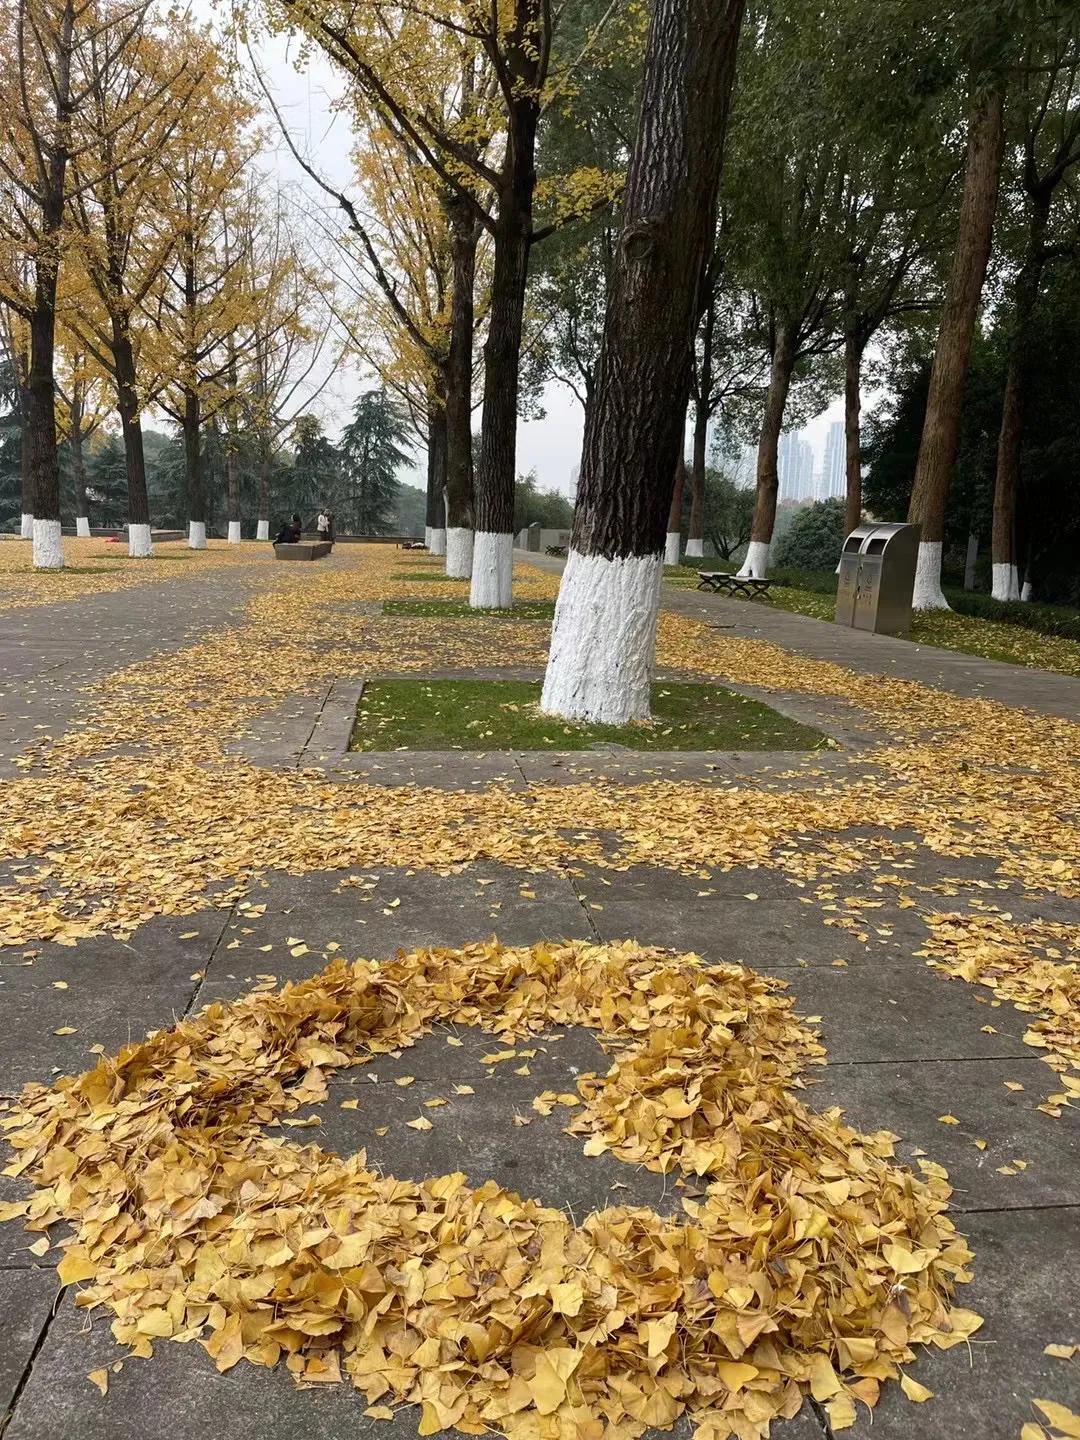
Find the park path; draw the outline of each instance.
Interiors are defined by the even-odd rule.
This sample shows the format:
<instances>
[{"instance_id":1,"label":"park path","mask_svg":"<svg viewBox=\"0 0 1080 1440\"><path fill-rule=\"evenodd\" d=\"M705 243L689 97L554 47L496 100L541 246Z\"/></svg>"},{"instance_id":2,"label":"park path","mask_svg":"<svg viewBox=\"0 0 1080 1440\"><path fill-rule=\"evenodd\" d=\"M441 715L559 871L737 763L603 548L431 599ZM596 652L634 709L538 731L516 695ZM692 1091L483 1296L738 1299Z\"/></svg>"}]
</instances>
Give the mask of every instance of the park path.
<instances>
[{"instance_id":1,"label":"park path","mask_svg":"<svg viewBox=\"0 0 1080 1440\"><path fill-rule=\"evenodd\" d=\"M746 601L667 584L662 591L662 608L708 624L719 625L736 636L769 642L795 654L837 663L857 672L908 679L970 698L985 698L1073 720L1080 718L1080 679L916 643L891 636L877 635L786 611L765 601ZM518 551L518 558L549 573L561 573L565 560Z\"/></svg>"},{"instance_id":2,"label":"park path","mask_svg":"<svg viewBox=\"0 0 1080 1440\"><path fill-rule=\"evenodd\" d=\"M890 1384L871 1420L864 1412L850 1434L868 1440L1015 1440L1036 1396L1080 1408L1077 1367L1043 1355L1046 1344L1080 1342L1080 1132L1072 1111L1054 1120L1034 1109L1054 1079L1023 1039L1028 1018L983 992L931 974L918 954L928 933L920 910L889 911L889 925L837 929L801 889L777 873L745 868L685 875L640 864L621 872L579 867L532 874L486 861L449 876L387 864L352 873L269 874L253 888L256 905L149 920L125 944L105 937L0 954L0 1097L14 1095L25 1082L84 1068L95 1042L107 1051L207 1004L315 972L330 953L383 957L402 947L461 944L495 933L508 944L557 938L636 939L748 965L790 983L800 1013L819 1016L829 1061L806 1096L815 1108L841 1104L860 1128L894 1130L903 1160L924 1152L947 1167L956 1190L953 1209L976 1254L975 1281L960 1297L988 1321L973 1347L920 1358L913 1371L937 1396L916 1411ZM31 1255L24 1231L0 1225L0 1432L5 1440L141 1440L161 1432L174 1440L329 1440L416 1435L416 1411L405 1409L389 1424L364 1417L362 1400L347 1386L298 1391L286 1374L241 1365L221 1376L198 1346L160 1343L151 1362L127 1360L103 1399L85 1376L124 1357L110 1336L108 1317L80 1312L56 1284L55 1258ZM319 1144L344 1155L366 1145L371 1164L413 1178L460 1169L581 1212L615 1202L673 1209L679 1197L653 1176L591 1158L560 1133L558 1114L518 1128L512 1121L540 1088L566 1089L600 1057L585 1036L540 1054L529 1081L496 1080L480 1063L481 1041L451 1054L432 1040L379 1067L382 1084L354 1111L340 1101L359 1093L355 1080L336 1081L317 1133ZM77 715L77 685L236 619L267 572L240 568L2 617L0 756ZM1080 713L1080 682L861 634L744 603L667 588L665 607L801 653L1073 717ZM965 884L997 884L985 861L942 859L912 845L909 860L930 910L966 906ZM638 784L654 776L648 757L595 760L575 754L514 763L519 783L578 783L602 774ZM782 785L771 757L682 772L694 784ZM419 1101L472 1082L476 1101L450 1109L429 1136L404 1127ZM442 756L437 784L465 789L490 783L507 762ZM774 1427L775 1440L828 1440L823 1412L807 1404L796 1419ZM1077 901L994 897L1077 926ZM837 892L874 905L881 861ZM416 779L385 755L385 780ZM17 1182L0 1179L0 1203L22 1194ZM407 1092L387 1083L405 1069L417 1079ZM310 733L309 715L298 705L296 734ZM999 1173L1010 1158L1028 1168Z\"/></svg>"}]
</instances>

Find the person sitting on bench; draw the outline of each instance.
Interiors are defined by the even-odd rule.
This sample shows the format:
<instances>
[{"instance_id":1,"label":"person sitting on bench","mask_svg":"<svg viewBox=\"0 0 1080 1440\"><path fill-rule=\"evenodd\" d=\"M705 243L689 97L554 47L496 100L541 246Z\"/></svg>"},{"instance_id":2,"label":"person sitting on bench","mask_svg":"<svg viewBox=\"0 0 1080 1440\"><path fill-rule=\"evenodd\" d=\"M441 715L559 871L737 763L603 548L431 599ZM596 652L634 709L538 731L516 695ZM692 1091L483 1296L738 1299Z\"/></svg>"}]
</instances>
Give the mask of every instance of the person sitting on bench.
<instances>
[{"instance_id":1,"label":"person sitting on bench","mask_svg":"<svg viewBox=\"0 0 1080 1440\"><path fill-rule=\"evenodd\" d=\"M291 520L283 522L274 540L274 544L293 544L301 542L302 529L299 515L294 514Z\"/></svg>"}]
</instances>

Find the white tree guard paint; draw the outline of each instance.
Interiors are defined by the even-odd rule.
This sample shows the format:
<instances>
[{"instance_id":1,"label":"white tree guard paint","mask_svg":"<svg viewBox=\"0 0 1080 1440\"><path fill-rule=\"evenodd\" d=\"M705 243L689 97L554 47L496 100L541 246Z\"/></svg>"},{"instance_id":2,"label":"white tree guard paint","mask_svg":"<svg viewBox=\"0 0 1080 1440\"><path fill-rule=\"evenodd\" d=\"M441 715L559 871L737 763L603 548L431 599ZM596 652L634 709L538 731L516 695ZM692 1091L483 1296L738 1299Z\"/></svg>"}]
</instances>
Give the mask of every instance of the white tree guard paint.
<instances>
[{"instance_id":1,"label":"white tree guard paint","mask_svg":"<svg viewBox=\"0 0 1080 1440\"><path fill-rule=\"evenodd\" d=\"M919 545L912 603L913 609L919 611L950 609L941 587L942 542L930 542L922 541Z\"/></svg>"},{"instance_id":2,"label":"white tree guard paint","mask_svg":"<svg viewBox=\"0 0 1080 1440\"><path fill-rule=\"evenodd\" d=\"M473 562L474 534L473 529L466 527L449 527L446 532L446 573L449 577L467 579L471 578Z\"/></svg>"},{"instance_id":3,"label":"white tree guard paint","mask_svg":"<svg viewBox=\"0 0 1080 1440\"><path fill-rule=\"evenodd\" d=\"M750 540L745 557L738 574L742 576L762 579L767 578L767 572L771 548L771 542L765 542Z\"/></svg>"},{"instance_id":4,"label":"white tree guard paint","mask_svg":"<svg viewBox=\"0 0 1080 1440\"><path fill-rule=\"evenodd\" d=\"M1020 585L1017 565L1010 563L993 563L992 568L992 598L1002 601L1013 601L1020 598Z\"/></svg>"},{"instance_id":5,"label":"white tree guard paint","mask_svg":"<svg viewBox=\"0 0 1080 1440\"><path fill-rule=\"evenodd\" d=\"M673 532L666 532L665 557L664 564L669 565L678 565L680 560L681 542L681 532L677 531Z\"/></svg>"},{"instance_id":6,"label":"white tree guard paint","mask_svg":"<svg viewBox=\"0 0 1080 1440\"><path fill-rule=\"evenodd\" d=\"M241 543L241 522L237 520L230 520L228 524L228 543L233 544L237 544Z\"/></svg>"},{"instance_id":7,"label":"white tree guard paint","mask_svg":"<svg viewBox=\"0 0 1080 1440\"><path fill-rule=\"evenodd\" d=\"M91 532L89 518L86 516L76 516L76 533L78 538L90 538Z\"/></svg>"},{"instance_id":8,"label":"white tree guard paint","mask_svg":"<svg viewBox=\"0 0 1080 1440\"><path fill-rule=\"evenodd\" d=\"M425 525L424 538L424 545L430 549L432 531L432 527L429 525Z\"/></svg>"},{"instance_id":9,"label":"white tree guard paint","mask_svg":"<svg viewBox=\"0 0 1080 1440\"><path fill-rule=\"evenodd\" d=\"M22 539L32 539L34 532L34 519L33 515L27 512L21 512L20 535Z\"/></svg>"},{"instance_id":10,"label":"white tree guard paint","mask_svg":"<svg viewBox=\"0 0 1080 1440\"><path fill-rule=\"evenodd\" d=\"M32 539L33 543L32 562L34 567L40 569L63 569L64 561L61 525L60 520L34 518Z\"/></svg>"},{"instance_id":11,"label":"white tree guard paint","mask_svg":"<svg viewBox=\"0 0 1080 1440\"><path fill-rule=\"evenodd\" d=\"M700 539L688 539L685 552L686 558L703 558L703 541Z\"/></svg>"},{"instance_id":12,"label":"white tree guard paint","mask_svg":"<svg viewBox=\"0 0 1080 1440\"><path fill-rule=\"evenodd\" d=\"M269 519L260 519L257 523L256 539L260 541L269 541Z\"/></svg>"},{"instance_id":13,"label":"white tree guard paint","mask_svg":"<svg viewBox=\"0 0 1080 1440\"><path fill-rule=\"evenodd\" d=\"M206 528L205 522L190 520L189 527L188 549L207 549Z\"/></svg>"},{"instance_id":14,"label":"white tree guard paint","mask_svg":"<svg viewBox=\"0 0 1080 1440\"><path fill-rule=\"evenodd\" d=\"M1019 597L1021 601L1026 603L1031 601L1033 592L1032 584L1030 580L1025 580L1021 588Z\"/></svg>"},{"instance_id":15,"label":"white tree guard paint","mask_svg":"<svg viewBox=\"0 0 1080 1440\"><path fill-rule=\"evenodd\" d=\"M147 524L128 524L128 552L130 558L150 558L153 553L151 538L151 527Z\"/></svg>"},{"instance_id":16,"label":"white tree guard paint","mask_svg":"<svg viewBox=\"0 0 1080 1440\"><path fill-rule=\"evenodd\" d=\"M475 608L512 608L513 534L505 533L476 531L474 537L473 560L470 605Z\"/></svg>"},{"instance_id":17,"label":"white tree guard paint","mask_svg":"<svg viewBox=\"0 0 1080 1440\"><path fill-rule=\"evenodd\" d=\"M429 537L428 544L429 553L434 556L444 556L446 552L446 532L445 528L431 527L428 532Z\"/></svg>"},{"instance_id":18,"label":"white tree guard paint","mask_svg":"<svg viewBox=\"0 0 1080 1440\"><path fill-rule=\"evenodd\" d=\"M648 718L663 559L661 554L610 559L597 555L585 555L571 548L560 586L541 701L542 711L582 721L617 724Z\"/></svg>"}]
</instances>

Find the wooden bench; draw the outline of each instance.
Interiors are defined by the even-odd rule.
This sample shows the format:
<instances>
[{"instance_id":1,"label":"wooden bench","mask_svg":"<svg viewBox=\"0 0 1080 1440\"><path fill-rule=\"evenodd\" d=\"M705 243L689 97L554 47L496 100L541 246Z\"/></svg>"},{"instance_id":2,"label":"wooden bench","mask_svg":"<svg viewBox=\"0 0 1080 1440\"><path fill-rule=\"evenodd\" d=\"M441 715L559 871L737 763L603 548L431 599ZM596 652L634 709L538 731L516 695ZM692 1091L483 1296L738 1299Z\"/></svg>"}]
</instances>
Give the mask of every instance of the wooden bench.
<instances>
[{"instance_id":1,"label":"wooden bench","mask_svg":"<svg viewBox=\"0 0 1080 1440\"><path fill-rule=\"evenodd\" d=\"M290 561L312 561L329 555L333 548L331 542L317 542L283 543L276 543L274 547L276 559Z\"/></svg>"},{"instance_id":2,"label":"wooden bench","mask_svg":"<svg viewBox=\"0 0 1080 1440\"><path fill-rule=\"evenodd\" d=\"M713 593L721 593L735 597L769 599L769 591L774 582L772 580L738 575L726 572L709 572L701 571L699 575L698 590L707 590Z\"/></svg>"}]
</instances>

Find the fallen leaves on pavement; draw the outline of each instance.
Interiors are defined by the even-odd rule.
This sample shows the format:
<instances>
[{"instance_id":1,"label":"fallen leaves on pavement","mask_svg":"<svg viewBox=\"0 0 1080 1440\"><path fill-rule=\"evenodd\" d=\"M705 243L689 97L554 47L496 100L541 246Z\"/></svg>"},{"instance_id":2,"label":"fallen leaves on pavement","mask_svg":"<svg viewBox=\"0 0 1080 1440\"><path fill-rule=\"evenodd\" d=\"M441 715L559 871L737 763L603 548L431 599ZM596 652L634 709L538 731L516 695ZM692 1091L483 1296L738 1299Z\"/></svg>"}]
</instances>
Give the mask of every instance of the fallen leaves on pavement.
<instances>
[{"instance_id":1,"label":"fallen leaves on pavement","mask_svg":"<svg viewBox=\"0 0 1080 1440\"><path fill-rule=\"evenodd\" d=\"M116 1340L147 1357L159 1339L199 1340L222 1371L241 1361L286 1367L303 1385L350 1380L370 1402L405 1401L421 1406L420 1433L499 1431L511 1437L633 1437L689 1412L703 1440L767 1436L772 1418L794 1416L807 1392L827 1406L834 1428L846 1428L892 1378L916 1401L928 1394L901 1370L925 1343L945 1348L966 1341L981 1321L950 1302L971 1255L945 1212L951 1189L940 1166L920 1159L921 1179L895 1165L890 1134L859 1135L833 1109L817 1115L796 1096L801 1068L824 1054L775 979L627 943L504 948L493 942L457 950L420 950L381 965L337 960L312 980L208 1009L51 1088L31 1086L4 1124L17 1159L6 1169L36 1186L22 1212L32 1230L66 1219L74 1229L58 1268L61 1283L80 1286L78 1305L111 1309ZM363 1151L347 1159L265 1135L266 1124L326 1096L329 1073L414 1043L438 1023L481 1027L507 1046L553 1025L594 1028L614 1058L606 1077L581 1076L571 1129L591 1155L606 1150L630 1163L701 1177L701 1198L684 1200L681 1220L637 1207L596 1211L580 1223L489 1182L473 1189L461 1173L419 1183L368 1171Z\"/></svg>"}]
</instances>

